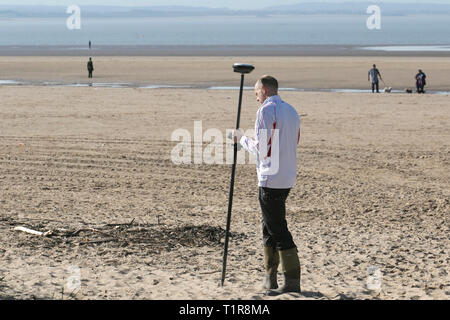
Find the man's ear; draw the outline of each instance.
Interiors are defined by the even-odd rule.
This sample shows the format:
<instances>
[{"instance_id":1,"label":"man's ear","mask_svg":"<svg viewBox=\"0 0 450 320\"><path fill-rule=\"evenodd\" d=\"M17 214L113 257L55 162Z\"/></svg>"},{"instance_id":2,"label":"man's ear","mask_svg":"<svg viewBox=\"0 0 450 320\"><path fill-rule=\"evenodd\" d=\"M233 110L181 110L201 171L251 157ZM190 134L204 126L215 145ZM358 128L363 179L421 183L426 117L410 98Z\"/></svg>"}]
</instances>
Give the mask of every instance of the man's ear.
<instances>
[{"instance_id":1,"label":"man's ear","mask_svg":"<svg viewBox=\"0 0 450 320\"><path fill-rule=\"evenodd\" d=\"M262 85L261 89L265 97L266 95L267 97L268 92L267 88L263 86Z\"/></svg>"}]
</instances>

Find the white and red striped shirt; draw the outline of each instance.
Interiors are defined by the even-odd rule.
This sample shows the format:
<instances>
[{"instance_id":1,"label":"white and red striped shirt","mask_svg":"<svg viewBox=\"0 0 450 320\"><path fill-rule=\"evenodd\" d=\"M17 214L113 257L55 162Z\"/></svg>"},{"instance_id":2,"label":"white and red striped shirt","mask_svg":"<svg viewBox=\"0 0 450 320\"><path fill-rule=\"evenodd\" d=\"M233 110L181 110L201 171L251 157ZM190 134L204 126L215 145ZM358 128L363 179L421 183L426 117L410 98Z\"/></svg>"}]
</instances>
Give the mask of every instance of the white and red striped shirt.
<instances>
[{"instance_id":1,"label":"white and red striped shirt","mask_svg":"<svg viewBox=\"0 0 450 320\"><path fill-rule=\"evenodd\" d=\"M255 124L255 139L244 136L240 139L240 144L249 152L257 156L257 170L259 186L276 189L285 189L292 188L295 183L297 171L297 148L300 137L300 119L295 109L290 105L281 100L279 95L268 97L257 112L257 118Z\"/></svg>"}]
</instances>

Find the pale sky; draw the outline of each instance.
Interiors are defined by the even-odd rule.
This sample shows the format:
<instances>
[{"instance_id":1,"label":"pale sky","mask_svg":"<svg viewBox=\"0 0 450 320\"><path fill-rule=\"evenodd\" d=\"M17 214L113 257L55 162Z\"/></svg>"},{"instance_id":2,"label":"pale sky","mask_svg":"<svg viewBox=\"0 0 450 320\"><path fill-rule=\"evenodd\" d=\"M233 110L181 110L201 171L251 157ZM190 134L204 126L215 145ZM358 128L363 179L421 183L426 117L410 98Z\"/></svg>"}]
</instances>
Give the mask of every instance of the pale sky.
<instances>
[{"instance_id":1,"label":"pale sky","mask_svg":"<svg viewBox=\"0 0 450 320\"><path fill-rule=\"evenodd\" d=\"M0 5L53 5L66 6L74 4L79 6L88 5L106 5L129 6L169 6L173 5L194 6L210 7L214 8L220 7L224 7L232 9L253 9L271 6L295 4L306 2L312 3L317 2L337 2L370 3L375 4L384 2L395 3L420 3L424 4L429 3L435 3L450 4L450 0L391 0L387 1L367 0L324 0L322 1L312 0L234 0L0 0Z\"/></svg>"}]
</instances>

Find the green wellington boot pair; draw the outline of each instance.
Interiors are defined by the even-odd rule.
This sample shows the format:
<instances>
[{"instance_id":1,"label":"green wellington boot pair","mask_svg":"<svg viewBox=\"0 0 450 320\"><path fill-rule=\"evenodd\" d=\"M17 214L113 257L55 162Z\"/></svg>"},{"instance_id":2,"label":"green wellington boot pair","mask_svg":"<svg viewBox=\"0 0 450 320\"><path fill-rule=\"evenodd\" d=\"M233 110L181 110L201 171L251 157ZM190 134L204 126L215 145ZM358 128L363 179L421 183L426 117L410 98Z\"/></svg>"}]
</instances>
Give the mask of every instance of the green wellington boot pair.
<instances>
[{"instance_id":1,"label":"green wellington boot pair","mask_svg":"<svg viewBox=\"0 0 450 320\"><path fill-rule=\"evenodd\" d=\"M300 285L300 264L297 252L297 248L288 249L279 251L271 247L264 247L264 263L266 271L266 276L263 283L263 288L268 290L265 295L274 296L285 293L294 292L299 293L301 292ZM277 274L278 266L281 261L282 270L284 277L284 283L282 287L278 289Z\"/></svg>"}]
</instances>

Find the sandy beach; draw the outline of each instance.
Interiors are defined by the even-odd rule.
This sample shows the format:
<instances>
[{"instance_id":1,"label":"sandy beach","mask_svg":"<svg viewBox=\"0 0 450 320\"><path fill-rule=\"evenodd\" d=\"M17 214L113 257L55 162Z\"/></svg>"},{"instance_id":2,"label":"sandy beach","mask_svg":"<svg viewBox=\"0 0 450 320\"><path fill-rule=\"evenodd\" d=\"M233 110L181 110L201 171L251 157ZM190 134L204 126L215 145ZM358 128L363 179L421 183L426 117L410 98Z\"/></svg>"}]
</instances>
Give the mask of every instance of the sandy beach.
<instances>
[{"instance_id":1,"label":"sandy beach","mask_svg":"<svg viewBox=\"0 0 450 320\"><path fill-rule=\"evenodd\" d=\"M40 83L47 82L55 82L65 84L82 83L125 83L145 85L173 85L206 88L213 86L238 86L239 82L231 67L234 62L252 63L257 67L256 71L248 76L246 85L252 86L261 74L272 74L280 79L280 87L287 88L320 89L369 89L370 85L367 79L368 71L375 62L380 70L386 85L402 91L406 88L415 89L415 75L420 67L428 76L426 90L435 90L450 91L448 76L450 72L450 57L444 57L348 57L285 57L281 56L267 57L153 57L118 57L93 56L94 66L94 77L91 81L87 76L86 64L89 57L10 57L0 58L0 80L23 80ZM380 83L383 89L384 84Z\"/></svg>"},{"instance_id":2,"label":"sandy beach","mask_svg":"<svg viewBox=\"0 0 450 320\"><path fill-rule=\"evenodd\" d=\"M230 171L228 164L174 164L170 155L177 143L170 138L175 129L185 129L194 134L194 121L202 121L203 132L216 127L224 134L235 125L238 91L204 89L210 86L239 86L239 75L232 73L233 62L253 63L257 68L245 81L251 87L260 75L271 74L278 78L282 87L311 88L368 88L367 73L373 63L378 65L386 82L397 89L412 88L416 70L421 67L429 77L428 90L449 90L450 57L94 57L94 82L181 85L196 85L197 89L161 89L0 85L0 299L267 299L261 286L264 271L256 172L253 164L238 165L226 282L224 288L220 284ZM298 248L302 271L302 294L286 294L272 299L450 299L449 221L450 209L450 95L281 92L282 98L294 106L301 115L302 136L298 154L298 179L287 201L287 220ZM70 83L88 83L85 57L0 57L0 79ZM245 91L241 127L251 130L258 106L252 91ZM48 236L37 236L14 230L18 225L42 232L51 231Z\"/></svg>"}]
</instances>

